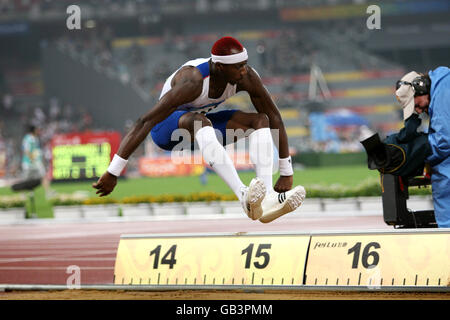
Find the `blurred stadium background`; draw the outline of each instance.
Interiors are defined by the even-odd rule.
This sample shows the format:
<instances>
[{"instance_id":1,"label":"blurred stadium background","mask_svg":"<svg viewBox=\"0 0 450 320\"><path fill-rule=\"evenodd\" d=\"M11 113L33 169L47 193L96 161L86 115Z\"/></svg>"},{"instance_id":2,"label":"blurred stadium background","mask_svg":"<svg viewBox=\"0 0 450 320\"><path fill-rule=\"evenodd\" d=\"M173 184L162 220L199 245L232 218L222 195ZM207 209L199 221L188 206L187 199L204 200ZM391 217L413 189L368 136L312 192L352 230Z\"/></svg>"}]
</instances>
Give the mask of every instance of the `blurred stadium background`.
<instances>
[{"instance_id":1,"label":"blurred stadium background","mask_svg":"<svg viewBox=\"0 0 450 320\"><path fill-rule=\"evenodd\" d=\"M367 1L363 0L246 0L114 0L0 0L0 180L5 181L20 177L21 143L27 124L31 123L43 129L41 140L50 177L56 180L92 178L102 173L109 163L109 157L117 146L117 135L123 136L138 117L157 102L164 80L177 68L189 59L209 56L212 43L223 35L236 36L249 51L249 64L258 71L281 111L288 133L296 166L365 165L365 157L358 139L361 128L367 126L384 136L402 127L401 111L393 95L395 83L407 70L425 72L440 65L450 65L450 3L445 0L422 1L408 0ZM154 147L150 137L133 155L127 169L128 177L199 174L203 168L174 168L167 165L168 155ZM81 8L81 30L70 30L66 27L67 7L73 3ZM381 7L381 29L369 30L365 22L369 16L365 9L374 3ZM253 109L247 94L239 94L226 102L221 108ZM88 149L92 144L99 145L103 147ZM88 144L84 148L73 145Z\"/></svg>"}]
</instances>

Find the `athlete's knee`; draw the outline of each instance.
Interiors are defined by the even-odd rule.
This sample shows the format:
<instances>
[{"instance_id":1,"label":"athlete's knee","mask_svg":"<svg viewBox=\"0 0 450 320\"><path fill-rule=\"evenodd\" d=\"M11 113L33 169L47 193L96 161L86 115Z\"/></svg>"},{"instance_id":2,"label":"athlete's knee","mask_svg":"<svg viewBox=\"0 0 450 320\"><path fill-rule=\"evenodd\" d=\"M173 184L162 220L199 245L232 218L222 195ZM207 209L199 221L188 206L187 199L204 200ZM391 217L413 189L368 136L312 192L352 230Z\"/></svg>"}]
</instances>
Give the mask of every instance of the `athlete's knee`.
<instances>
[{"instance_id":1,"label":"athlete's knee","mask_svg":"<svg viewBox=\"0 0 450 320\"><path fill-rule=\"evenodd\" d=\"M252 124L252 126L254 129L258 129L265 128L269 127L270 123L268 116L264 113L258 113L254 120Z\"/></svg>"},{"instance_id":2,"label":"athlete's knee","mask_svg":"<svg viewBox=\"0 0 450 320\"><path fill-rule=\"evenodd\" d=\"M192 131L194 134L200 129L207 126L212 126L212 124L210 120L205 116L201 114L195 114L192 119L192 124L191 122L192 127Z\"/></svg>"},{"instance_id":3,"label":"athlete's knee","mask_svg":"<svg viewBox=\"0 0 450 320\"><path fill-rule=\"evenodd\" d=\"M187 114L180 119L179 127L186 129L190 132L195 134L195 132L199 130L201 128L207 126L212 126L212 124L210 120L205 116L201 114L195 113L189 113L191 114Z\"/></svg>"}]
</instances>

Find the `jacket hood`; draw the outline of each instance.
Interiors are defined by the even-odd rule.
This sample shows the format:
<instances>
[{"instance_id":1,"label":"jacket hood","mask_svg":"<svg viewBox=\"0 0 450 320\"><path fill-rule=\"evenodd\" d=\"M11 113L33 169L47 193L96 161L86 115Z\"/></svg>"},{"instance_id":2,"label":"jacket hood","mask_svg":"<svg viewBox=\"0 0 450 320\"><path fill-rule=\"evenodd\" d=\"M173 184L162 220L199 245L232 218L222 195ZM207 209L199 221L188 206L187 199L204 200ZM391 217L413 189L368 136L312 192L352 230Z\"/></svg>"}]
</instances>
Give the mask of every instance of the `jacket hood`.
<instances>
[{"instance_id":1,"label":"jacket hood","mask_svg":"<svg viewBox=\"0 0 450 320\"><path fill-rule=\"evenodd\" d=\"M429 71L429 75L431 80L431 87L430 94L433 95L434 90L441 80L450 75L450 68L441 66L442 67L439 67L434 70Z\"/></svg>"}]
</instances>

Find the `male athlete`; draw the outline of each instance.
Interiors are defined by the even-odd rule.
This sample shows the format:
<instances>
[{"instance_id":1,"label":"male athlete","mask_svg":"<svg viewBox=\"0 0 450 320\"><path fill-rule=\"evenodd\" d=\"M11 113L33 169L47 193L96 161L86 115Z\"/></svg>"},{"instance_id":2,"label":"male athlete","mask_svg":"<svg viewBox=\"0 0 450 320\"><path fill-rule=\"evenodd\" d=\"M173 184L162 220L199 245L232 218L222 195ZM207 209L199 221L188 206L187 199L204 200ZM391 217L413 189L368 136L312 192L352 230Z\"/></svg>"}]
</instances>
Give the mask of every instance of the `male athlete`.
<instances>
[{"instance_id":1,"label":"male athlete","mask_svg":"<svg viewBox=\"0 0 450 320\"><path fill-rule=\"evenodd\" d=\"M197 143L203 158L233 191L241 202L245 213L252 219L267 223L299 207L304 200L306 193L302 186L297 186L291 190L293 182L293 173L287 136L280 113L255 70L247 65L248 56L246 50L239 41L231 37L223 37L213 45L210 58L190 60L182 66L166 80L159 99L154 108L138 119L134 126L124 138L108 169L93 186L101 197L112 192L117 182L117 178L125 167L129 157L150 132L154 142L162 149L171 150L180 142L171 140L173 132L178 129L186 129ZM255 166L256 176L247 188L240 179L232 161L216 135L215 128L226 138L226 130L234 130L253 131L248 135L250 159ZM237 110L227 110L211 113L217 106L240 91L247 91L257 113L247 113ZM280 177L273 188L272 183L273 151L271 129L278 129L279 141L275 141L279 151L279 159Z\"/></svg>"}]
</instances>

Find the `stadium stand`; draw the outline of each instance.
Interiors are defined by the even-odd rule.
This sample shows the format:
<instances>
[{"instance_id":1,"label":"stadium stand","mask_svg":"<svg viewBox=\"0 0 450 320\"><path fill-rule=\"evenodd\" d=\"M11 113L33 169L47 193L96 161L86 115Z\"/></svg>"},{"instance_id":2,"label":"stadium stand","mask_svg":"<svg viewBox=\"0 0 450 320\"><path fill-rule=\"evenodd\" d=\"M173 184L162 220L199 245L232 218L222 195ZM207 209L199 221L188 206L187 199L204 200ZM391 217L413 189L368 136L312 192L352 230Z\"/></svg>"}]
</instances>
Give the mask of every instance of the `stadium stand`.
<instances>
[{"instance_id":1,"label":"stadium stand","mask_svg":"<svg viewBox=\"0 0 450 320\"><path fill-rule=\"evenodd\" d=\"M297 150L304 150L310 137L307 118L310 111L305 106L312 98L307 94L310 86L310 68L312 63L319 66L330 93L329 97L316 96L312 99L322 99L328 112L334 112L343 109L359 114L366 119L371 127L386 132L398 129L401 124L399 115L395 112L395 105L393 84L403 73L403 67L372 55L356 46L354 36L357 32L350 27L348 31L323 33L314 28L302 29L301 33L293 29L240 31L232 34L243 41L249 52L249 60L252 66L261 73L264 82L281 110L285 109L296 110L286 120L287 131ZM198 34L183 36L173 36L168 34L161 37L115 38L108 46L102 38L88 41L84 39L70 40L64 38L58 39L58 46L73 58L92 63L92 67L114 75L119 81L132 83L135 90L149 101L157 99L164 80L183 63L192 58L209 56L210 46L217 34ZM246 94L239 94L226 102L222 108L233 108L237 106L245 110L251 110L251 104ZM338 37L336 32L344 34ZM347 49L335 50L343 47Z\"/></svg>"},{"instance_id":2,"label":"stadium stand","mask_svg":"<svg viewBox=\"0 0 450 320\"><path fill-rule=\"evenodd\" d=\"M57 132L87 126L71 119L70 109L88 109L84 117L90 126L101 129L109 128L122 131L155 102L166 77L183 63L191 58L208 56L211 43L221 35L230 34L240 39L248 47L250 63L261 75L284 117L291 143L299 151L344 151L350 148L337 148L323 149L323 145L312 139L311 114L315 112L323 113L327 117L345 112L354 114L357 123L343 126L334 125L336 139L347 147L349 136L356 138L361 118L373 129L385 135L401 127L401 116L393 94L395 81L412 65L423 71L435 66L434 61L444 65L447 61L448 20L444 15L449 11L448 2L437 0L427 6L417 4L416 0L397 1L391 0L383 2L383 34L393 39L384 41L380 34L365 27L365 2L350 0L324 0L320 1L294 0L273 1L253 0L244 2L235 0L221 1L124 0L78 1L83 13L89 13L81 31L56 31L53 25L63 23L67 17L66 9L72 2L67 0L35 0L31 1L3 1L0 5L0 22L22 23L16 32L24 33L32 27L39 32L27 37L40 44L41 52L32 63L21 63L22 68L12 68L10 63L0 66L3 75L2 98L4 106L13 101L15 112L2 108L3 136L18 137L22 134L20 126L9 126L10 123L23 123L26 115L43 113L46 119L50 119L51 99L58 99L61 112L67 109L68 116L56 127ZM393 41L409 35L422 35L430 30L438 36L426 36L425 48L414 49L407 45L407 41ZM246 94L239 94L228 101L222 108L238 107L247 110L253 110ZM419 28L407 17L418 10L423 10L422 20L427 22L426 28ZM123 117L113 119L102 117L105 109L111 114L121 113ZM72 88L70 92L56 85L57 79L64 77L65 87ZM196 24L182 19L186 15L195 16ZM313 66L318 68L323 80L312 74Z\"/></svg>"}]
</instances>

